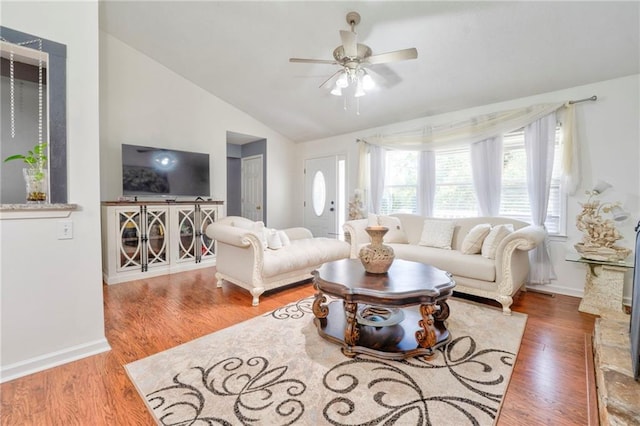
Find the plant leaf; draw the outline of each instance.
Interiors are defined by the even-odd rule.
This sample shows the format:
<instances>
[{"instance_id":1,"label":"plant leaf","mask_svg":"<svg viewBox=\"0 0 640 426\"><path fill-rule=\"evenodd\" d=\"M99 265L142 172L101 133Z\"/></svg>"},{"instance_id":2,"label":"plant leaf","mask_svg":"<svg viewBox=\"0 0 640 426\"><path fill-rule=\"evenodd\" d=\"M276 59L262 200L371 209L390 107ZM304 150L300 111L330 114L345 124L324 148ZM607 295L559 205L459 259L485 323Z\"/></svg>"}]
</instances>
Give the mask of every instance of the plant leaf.
<instances>
[{"instance_id":1,"label":"plant leaf","mask_svg":"<svg viewBox=\"0 0 640 426\"><path fill-rule=\"evenodd\" d=\"M10 156L6 158L5 158L4 162L6 162L19 159L25 159L25 156L21 154L17 154L15 155Z\"/></svg>"}]
</instances>

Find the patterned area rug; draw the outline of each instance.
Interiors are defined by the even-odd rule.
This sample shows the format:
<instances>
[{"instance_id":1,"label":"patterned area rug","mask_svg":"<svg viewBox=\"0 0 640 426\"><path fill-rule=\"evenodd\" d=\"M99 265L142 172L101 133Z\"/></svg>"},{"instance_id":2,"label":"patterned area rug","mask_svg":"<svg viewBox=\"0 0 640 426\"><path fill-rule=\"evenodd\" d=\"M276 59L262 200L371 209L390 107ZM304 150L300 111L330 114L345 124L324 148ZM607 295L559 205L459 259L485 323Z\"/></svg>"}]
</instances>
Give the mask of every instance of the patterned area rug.
<instances>
[{"instance_id":1,"label":"patterned area rug","mask_svg":"<svg viewBox=\"0 0 640 426\"><path fill-rule=\"evenodd\" d=\"M520 344L527 316L517 313L505 317L500 310L457 299L449 299L451 314L447 322L453 340L439 349L433 359L413 358L401 361L389 361L367 356L345 357L338 346L321 338L313 323L312 298L307 298L269 313L127 365L127 372L159 424L166 425L393 425L492 425L498 415Z\"/></svg>"}]
</instances>

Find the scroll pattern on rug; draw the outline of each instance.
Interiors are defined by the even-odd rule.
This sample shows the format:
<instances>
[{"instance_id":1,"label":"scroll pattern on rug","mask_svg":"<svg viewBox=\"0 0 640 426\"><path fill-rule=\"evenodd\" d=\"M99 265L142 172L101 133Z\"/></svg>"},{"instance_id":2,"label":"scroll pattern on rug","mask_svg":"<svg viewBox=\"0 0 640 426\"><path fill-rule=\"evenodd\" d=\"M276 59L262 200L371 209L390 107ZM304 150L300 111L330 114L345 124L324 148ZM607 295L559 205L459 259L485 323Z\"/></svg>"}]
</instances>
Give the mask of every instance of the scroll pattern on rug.
<instances>
[{"instance_id":1,"label":"scroll pattern on rug","mask_svg":"<svg viewBox=\"0 0 640 426\"><path fill-rule=\"evenodd\" d=\"M443 424L443 412L447 424L485 425L494 423L515 358L515 353L497 348L481 348L471 335L461 335L439 349L438 356L430 360L420 357L391 361L360 355L350 359L342 356L321 375L307 376L289 368L295 360L283 359L281 355L270 359L268 353L233 356L220 359L212 358L211 363L193 366L174 375L168 384L145 394L148 405L161 425L280 425L303 424L362 425L420 425ZM313 316L311 307L313 298L306 298L278 309L264 316L280 321L309 321ZM460 387L466 390L463 396L452 391L451 384L443 387L434 372L444 373ZM319 338L319 344L331 344Z\"/></svg>"}]
</instances>

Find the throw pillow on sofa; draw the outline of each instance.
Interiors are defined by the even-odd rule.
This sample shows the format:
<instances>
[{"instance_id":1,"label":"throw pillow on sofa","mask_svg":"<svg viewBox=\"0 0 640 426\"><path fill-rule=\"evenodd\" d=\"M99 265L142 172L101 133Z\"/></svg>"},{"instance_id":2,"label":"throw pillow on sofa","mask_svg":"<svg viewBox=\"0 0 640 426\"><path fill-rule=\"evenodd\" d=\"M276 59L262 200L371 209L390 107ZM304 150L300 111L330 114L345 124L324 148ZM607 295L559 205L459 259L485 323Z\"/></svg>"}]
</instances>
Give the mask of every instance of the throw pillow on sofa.
<instances>
[{"instance_id":1,"label":"throw pillow on sofa","mask_svg":"<svg viewBox=\"0 0 640 426\"><path fill-rule=\"evenodd\" d=\"M288 236L283 230L269 229L265 228L267 235L267 249L277 250L282 248L291 244L290 238Z\"/></svg>"},{"instance_id":2,"label":"throw pillow on sofa","mask_svg":"<svg viewBox=\"0 0 640 426\"><path fill-rule=\"evenodd\" d=\"M408 243L408 238L402 226L400 219L396 217L380 215L369 213L368 218L368 226L383 226L389 228L383 239L384 243Z\"/></svg>"},{"instance_id":3,"label":"throw pillow on sofa","mask_svg":"<svg viewBox=\"0 0 640 426\"><path fill-rule=\"evenodd\" d=\"M271 249L276 250L280 249L284 246L283 245L280 234L274 229L269 231L267 236L268 248Z\"/></svg>"},{"instance_id":4,"label":"throw pillow on sofa","mask_svg":"<svg viewBox=\"0 0 640 426\"><path fill-rule=\"evenodd\" d=\"M493 259L495 258L497 249L502 240L507 237L510 233L514 232L513 224L501 224L501 225L492 226L491 230L485 239L482 245L481 251L481 255L486 258Z\"/></svg>"},{"instance_id":5,"label":"throw pillow on sofa","mask_svg":"<svg viewBox=\"0 0 640 426\"><path fill-rule=\"evenodd\" d=\"M426 219L424 223L419 245L444 249L451 250L451 244L455 225L455 221L435 220Z\"/></svg>"},{"instance_id":6,"label":"throw pillow on sofa","mask_svg":"<svg viewBox=\"0 0 640 426\"><path fill-rule=\"evenodd\" d=\"M481 253L482 246L485 239L491 230L491 224L478 224L471 229L464 239L461 246L461 252L464 254L477 254Z\"/></svg>"},{"instance_id":7,"label":"throw pillow on sofa","mask_svg":"<svg viewBox=\"0 0 640 426\"><path fill-rule=\"evenodd\" d=\"M282 230L278 230L277 233L282 243L283 248L285 246L287 246L291 244L291 242L289 236Z\"/></svg>"}]
</instances>

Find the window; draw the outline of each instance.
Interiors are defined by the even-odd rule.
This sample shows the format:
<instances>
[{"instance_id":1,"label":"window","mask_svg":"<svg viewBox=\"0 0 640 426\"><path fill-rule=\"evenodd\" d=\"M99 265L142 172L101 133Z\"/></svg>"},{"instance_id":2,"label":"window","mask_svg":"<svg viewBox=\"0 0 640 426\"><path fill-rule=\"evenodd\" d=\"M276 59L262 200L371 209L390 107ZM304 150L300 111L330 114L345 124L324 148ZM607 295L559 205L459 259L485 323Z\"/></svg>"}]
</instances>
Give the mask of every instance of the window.
<instances>
[{"instance_id":1,"label":"window","mask_svg":"<svg viewBox=\"0 0 640 426\"><path fill-rule=\"evenodd\" d=\"M436 152L436 184L434 206L434 216L446 218L467 217L472 217L478 215L477 203L473 186L470 155L470 148L466 148Z\"/></svg>"},{"instance_id":2,"label":"window","mask_svg":"<svg viewBox=\"0 0 640 426\"><path fill-rule=\"evenodd\" d=\"M524 145L524 131L516 131L504 136L503 145L504 153L500 215L510 217L524 221L530 222L531 218L526 179L526 155ZM564 215L564 206L561 188L561 172L562 154L561 133L558 127L556 135L553 170L545 225L549 233L554 234L565 233L564 222L560 220Z\"/></svg>"},{"instance_id":3,"label":"window","mask_svg":"<svg viewBox=\"0 0 640 426\"><path fill-rule=\"evenodd\" d=\"M434 217L452 218L477 216L479 212L472 180L470 147L436 151L436 175L434 209ZM526 154L524 146L524 132L520 130L505 135L503 139L503 164L500 215L510 217L527 222L531 221L530 206L526 178ZM417 199L418 153L407 151L388 151L386 157L385 187L381 213L417 213ZM561 132L557 128L552 178L547 215L546 227L550 234L561 234L565 232L565 207L561 189L561 171L562 155Z\"/></svg>"},{"instance_id":4,"label":"window","mask_svg":"<svg viewBox=\"0 0 640 426\"><path fill-rule=\"evenodd\" d=\"M386 155L385 174L385 186L383 194L381 209L381 214L398 213L417 213L417 206L418 152L412 151L387 151Z\"/></svg>"}]
</instances>

